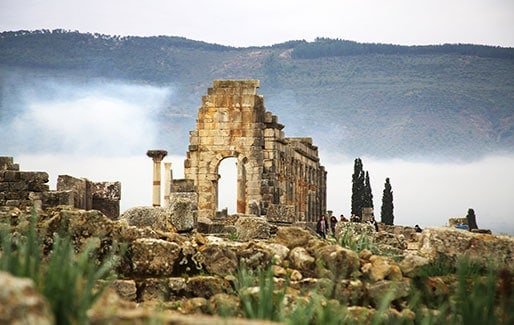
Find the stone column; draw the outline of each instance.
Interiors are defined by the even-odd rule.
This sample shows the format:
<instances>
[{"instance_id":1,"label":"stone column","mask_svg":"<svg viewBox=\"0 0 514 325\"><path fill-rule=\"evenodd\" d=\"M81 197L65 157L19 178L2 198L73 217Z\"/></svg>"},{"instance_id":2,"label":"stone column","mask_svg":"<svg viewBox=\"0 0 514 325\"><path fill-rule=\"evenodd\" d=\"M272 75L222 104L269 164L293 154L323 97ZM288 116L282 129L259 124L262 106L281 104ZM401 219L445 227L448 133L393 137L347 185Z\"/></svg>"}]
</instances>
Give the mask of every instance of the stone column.
<instances>
[{"instance_id":1,"label":"stone column","mask_svg":"<svg viewBox=\"0 0 514 325\"><path fill-rule=\"evenodd\" d=\"M166 207L169 205L170 201L171 186L172 178L172 169L171 171L172 163L170 162L165 162L164 165L165 175L164 180L165 184L164 193L164 206Z\"/></svg>"},{"instance_id":2,"label":"stone column","mask_svg":"<svg viewBox=\"0 0 514 325\"><path fill-rule=\"evenodd\" d=\"M163 158L167 155L167 151L163 150L148 150L146 155L153 159L153 194L152 203L154 207L160 207L160 199L161 177L161 162Z\"/></svg>"}]
</instances>

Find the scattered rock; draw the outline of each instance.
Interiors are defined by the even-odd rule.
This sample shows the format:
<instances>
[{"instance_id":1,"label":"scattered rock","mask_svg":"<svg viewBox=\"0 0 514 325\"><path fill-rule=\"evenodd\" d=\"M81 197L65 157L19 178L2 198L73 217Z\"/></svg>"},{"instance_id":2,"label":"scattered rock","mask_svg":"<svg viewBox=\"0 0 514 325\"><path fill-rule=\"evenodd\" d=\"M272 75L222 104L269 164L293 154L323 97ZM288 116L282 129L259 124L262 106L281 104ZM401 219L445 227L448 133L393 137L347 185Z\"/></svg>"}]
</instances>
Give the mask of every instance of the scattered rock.
<instances>
[{"instance_id":1,"label":"scattered rock","mask_svg":"<svg viewBox=\"0 0 514 325\"><path fill-rule=\"evenodd\" d=\"M197 207L198 197L197 193L191 192L177 192L170 194L170 203L166 210L171 216L171 222L178 232L187 232L193 230L197 225Z\"/></svg>"},{"instance_id":2,"label":"scattered rock","mask_svg":"<svg viewBox=\"0 0 514 325\"><path fill-rule=\"evenodd\" d=\"M362 303L363 298L365 294L365 287L362 281L358 280L354 280L342 279L335 284L334 297L341 302L346 303L350 305L356 305Z\"/></svg>"},{"instance_id":3,"label":"scattered rock","mask_svg":"<svg viewBox=\"0 0 514 325\"><path fill-rule=\"evenodd\" d=\"M391 294L391 301L394 301L398 299L407 297L409 293L411 288L410 283L408 279L405 279L401 281L395 281L383 280L373 283L368 283L366 287L367 289L367 293L374 307L378 307L386 295Z\"/></svg>"},{"instance_id":4,"label":"scattered rock","mask_svg":"<svg viewBox=\"0 0 514 325\"><path fill-rule=\"evenodd\" d=\"M232 291L230 285L226 279L214 276L196 276L188 279L186 283L188 293L190 293L192 297L200 297L209 298L214 295L220 293L228 293Z\"/></svg>"},{"instance_id":5,"label":"scattered rock","mask_svg":"<svg viewBox=\"0 0 514 325\"><path fill-rule=\"evenodd\" d=\"M459 256L467 256L472 260L484 266L488 266L492 263L496 263L500 266L504 265L510 268L514 265L514 237L510 236L496 236L449 228L426 228L423 232L419 254L430 259L435 259L439 254L447 257L452 260L456 260Z\"/></svg>"},{"instance_id":6,"label":"scattered rock","mask_svg":"<svg viewBox=\"0 0 514 325\"><path fill-rule=\"evenodd\" d=\"M202 297L195 297L193 298L187 299L181 303L180 311L184 313L185 314L197 314L206 313L209 311L207 298L206 299Z\"/></svg>"},{"instance_id":7,"label":"scattered rock","mask_svg":"<svg viewBox=\"0 0 514 325\"><path fill-rule=\"evenodd\" d=\"M342 247L338 245L330 245L323 247L316 253L315 251L316 257L325 268L331 272L331 278L335 279L338 278L347 278L355 272L359 270L360 265L359 258L356 252Z\"/></svg>"},{"instance_id":8,"label":"scattered rock","mask_svg":"<svg viewBox=\"0 0 514 325\"><path fill-rule=\"evenodd\" d=\"M373 233L374 241L376 244L380 244L387 245L403 250L407 248L407 243L403 234L396 234L384 231L381 231Z\"/></svg>"},{"instance_id":9,"label":"scattered rock","mask_svg":"<svg viewBox=\"0 0 514 325\"><path fill-rule=\"evenodd\" d=\"M126 220L129 226L133 226L140 227L138 228L148 227L153 230L158 230L166 232L175 232L176 230L173 225L171 216L169 212L164 209L160 207L135 207L129 209L120 215L120 220Z\"/></svg>"},{"instance_id":10,"label":"scattered rock","mask_svg":"<svg viewBox=\"0 0 514 325\"><path fill-rule=\"evenodd\" d=\"M315 259L309 254L305 248L301 247L295 247L290 251L289 255L289 259L292 267L300 271L305 273L312 274L314 270L315 264Z\"/></svg>"},{"instance_id":11,"label":"scattered rock","mask_svg":"<svg viewBox=\"0 0 514 325\"><path fill-rule=\"evenodd\" d=\"M115 280L111 285L111 286L120 297L120 298L124 299L128 301L135 301L137 297L137 291L136 284L134 280Z\"/></svg>"},{"instance_id":12,"label":"scattered rock","mask_svg":"<svg viewBox=\"0 0 514 325\"><path fill-rule=\"evenodd\" d=\"M136 275L153 276L169 276L173 275L174 266L179 257L181 251L181 247L178 244L158 239L150 239L144 238L135 240L131 245L131 254L132 270Z\"/></svg>"},{"instance_id":13,"label":"scattered rock","mask_svg":"<svg viewBox=\"0 0 514 325\"><path fill-rule=\"evenodd\" d=\"M197 229L199 232L207 234L208 233L212 233L211 227L213 223L214 222L210 219L206 217L198 217L197 222Z\"/></svg>"},{"instance_id":14,"label":"scattered rock","mask_svg":"<svg viewBox=\"0 0 514 325\"><path fill-rule=\"evenodd\" d=\"M227 316L240 316L241 313L240 308L240 302L239 298L233 295L223 293L219 293L212 296L209 300L209 308L210 312L215 314Z\"/></svg>"},{"instance_id":15,"label":"scattered rock","mask_svg":"<svg viewBox=\"0 0 514 325\"><path fill-rule=\"evenodd\" d=\"M404 259L400 262L399 266L403 274L407 276L411 277L415 276L419 268L420 268L425 265L426 265L431 261L427 258L423 257L416 254L410 254L406 255Z\"/></svg>"},{"instance_id":16,"label":"scattered rock","mask_svg":"<svg viewBox=\"0 0 514 325\"><path fill-rule=\"evenodd\" d=\"M244 241L248 241L252 239L266 239L270 238L270 224L262 217L249 216L247 217L239 217L234 226L236 227L236 232L239 240Z\"/></svg>"},{"instance_id":17,"label":"scattered rock","mask_svg":"<svg viewBox=\"0 0 514 325\"><path fill-rule=\"evenodd\" d=\"M300 246L305 246L313 237L308 231L302 228L296 227L279 227L274 240L275 242L286 246L290 249Z\"/></svg>"},{"instance_id":18,"label":"scattered rock","mask_svg":"<svg viewBox=\"0 0 514 325\"><path fill-rule=\"evenodd\" d=\"M371 281L376 282L384 279L390 275L391 271L391 266L390 262L387 258L380 256L374 255L369 258L370 263L365 264L362 269L363 274L367 274Z\"/></svg>"},{"instance_id":19,"label":"scattered rock","mask_svg":"<svg viewBox=\"0 0 514 325\"><path fill-rule=\"evenodd\" d=\"M0 324L54 324L54 319L50 306L39 292L35 289L33 281L29 279L15 277L8 273L0 271Z\"/></svg>"},{"instance_id":20,"label":"scattered rock","mask_svg":"<svg viewBox=\"0 0 514 325\"><path fill-rule=\"evenodd\" d=\"M234 273L238 265L238 259L236 254L233 249L225 245L221 244L210 243L200 248L199 252L203 255L203 263L207 271L212 274L225 275Z\"/></svg>"}]
</instances>

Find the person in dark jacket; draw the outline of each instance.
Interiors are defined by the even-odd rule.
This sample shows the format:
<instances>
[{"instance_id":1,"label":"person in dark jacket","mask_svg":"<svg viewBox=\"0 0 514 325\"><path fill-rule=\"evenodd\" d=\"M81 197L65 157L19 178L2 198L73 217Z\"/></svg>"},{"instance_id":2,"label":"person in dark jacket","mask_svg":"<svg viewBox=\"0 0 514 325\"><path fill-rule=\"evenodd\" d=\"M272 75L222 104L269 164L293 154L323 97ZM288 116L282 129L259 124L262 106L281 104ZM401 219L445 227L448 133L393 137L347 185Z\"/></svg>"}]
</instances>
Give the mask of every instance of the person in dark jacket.
<instances>
[{"instance_id":1,"label":"person in dark jacket","mask_svg":"<svg viewBox=\"0 0 514 325\"><path fill-rule=\"evenodd\" d=\"M321 237L325 239L328 231L328 223L324 215L321 215L319 221L318 219L317 228L317 232Z\"/></svg>"}]
</instances>

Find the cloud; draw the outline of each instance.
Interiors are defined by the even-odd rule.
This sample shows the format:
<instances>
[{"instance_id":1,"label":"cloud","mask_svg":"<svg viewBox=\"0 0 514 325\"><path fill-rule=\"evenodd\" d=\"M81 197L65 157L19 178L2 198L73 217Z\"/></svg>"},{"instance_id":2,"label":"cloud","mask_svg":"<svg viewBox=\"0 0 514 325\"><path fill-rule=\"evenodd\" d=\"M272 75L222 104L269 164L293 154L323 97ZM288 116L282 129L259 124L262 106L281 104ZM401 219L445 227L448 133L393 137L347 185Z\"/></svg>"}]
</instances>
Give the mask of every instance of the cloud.
<instances>
[{"instance_id":1,"label":"cloud","mask_svg":"<svg viewBox=\"0 0 514 325\"><path fill-rule=\"evenodd\" d=\"M97 156L108 156L131 155L144 152L148 149L160 144L158 119L173 93L171 87L157 87L142 85L100 81L83 84L73 81L37 80L27 85L11 81L18 89L14 95L2 97L2 107L7 108L7 115L0 123L2 127L0 133L0 148L11 154L23 154L37 152L56 152L82 154L91 154Z\"/></svg>"}]
</instances>

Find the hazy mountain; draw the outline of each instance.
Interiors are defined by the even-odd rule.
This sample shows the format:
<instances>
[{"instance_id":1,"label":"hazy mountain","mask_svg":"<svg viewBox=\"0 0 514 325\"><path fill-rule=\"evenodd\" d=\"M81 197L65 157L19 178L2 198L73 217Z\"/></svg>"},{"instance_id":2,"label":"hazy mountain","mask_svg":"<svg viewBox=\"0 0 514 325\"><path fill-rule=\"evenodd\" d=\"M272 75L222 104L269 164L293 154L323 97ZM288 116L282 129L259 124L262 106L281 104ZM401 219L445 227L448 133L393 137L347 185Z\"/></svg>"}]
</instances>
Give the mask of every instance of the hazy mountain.
<instances>
[{"instance_id":1,"label":"hazy mountain","mask_svg":"<svg viewBox=\"0 0 514 325\"><path fill-rule=\"evenodd\" d=\"M318 39L314 42L292 41L268 47L235 48L176 37L121 37L60 31L6 32L0 34L0 124L16 113L16 103L10 100L16 91L16 84L51 78L65 83L70 80L86 83L97 79L170 86L174 88L167 110L160 115L162 129L168 137L173 137L172 149L184 148L187 142L187 130L193 127L201 97L214 79L235 78L260 79L267 109L273 111L286 126L286 135L311 136L324 150L356 156L369 155L380 157L436 157L468 159L499 152L514 152L514 49L474 45L403 46L380 44L364 44L342 40Z\"/></svg>"}]
</instances>

